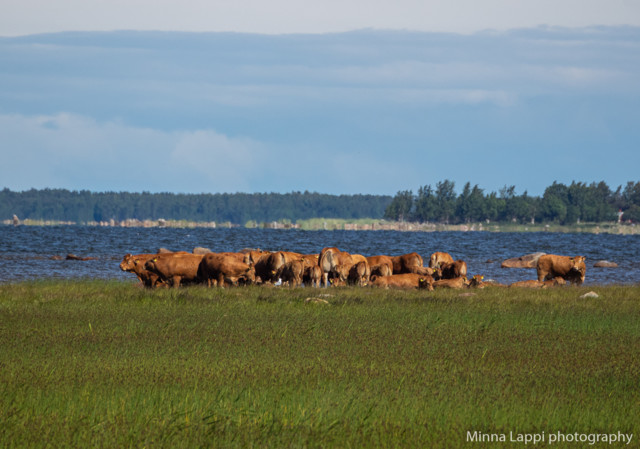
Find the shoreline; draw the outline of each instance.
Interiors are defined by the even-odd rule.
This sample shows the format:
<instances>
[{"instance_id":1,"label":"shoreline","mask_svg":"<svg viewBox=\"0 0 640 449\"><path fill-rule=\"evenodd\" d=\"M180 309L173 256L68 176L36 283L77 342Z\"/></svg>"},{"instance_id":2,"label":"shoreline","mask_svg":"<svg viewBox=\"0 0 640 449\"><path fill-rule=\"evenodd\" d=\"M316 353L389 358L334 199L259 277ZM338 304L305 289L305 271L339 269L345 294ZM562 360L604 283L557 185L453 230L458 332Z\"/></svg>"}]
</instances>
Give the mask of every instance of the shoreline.
<instances>
[{"instance_id":1,"label":"shoreline","mask_svg":"<svg viewBox=\"0 0 640 449\"><path fill-rule=\"evenodd\" d=\"M32 219L18 220L3 220L2 224L8 226L91 226L95 227L192 228L235 228L242 227L250 229L260 228L265 229L287 229L313 231L318 230L375 231L424 232L542 232L565 233L590 233L597 234L604 233L626 235L640 235L640 227L634 224L609 222L601 223L579 223L572 225L546 224L486 223L474 223L450 225L446 224L407 222L393 222L384 220L368 219L349 220L345 219L314 218L298 221L294 223L288 220L258 223L254 221L249 221L243 225L226 222L199 222L184 220L167 220L163 219L151 220L128 219L120 221L116 220L80 222L53 220L36 220Z\"/></svg>"}]
</instances>

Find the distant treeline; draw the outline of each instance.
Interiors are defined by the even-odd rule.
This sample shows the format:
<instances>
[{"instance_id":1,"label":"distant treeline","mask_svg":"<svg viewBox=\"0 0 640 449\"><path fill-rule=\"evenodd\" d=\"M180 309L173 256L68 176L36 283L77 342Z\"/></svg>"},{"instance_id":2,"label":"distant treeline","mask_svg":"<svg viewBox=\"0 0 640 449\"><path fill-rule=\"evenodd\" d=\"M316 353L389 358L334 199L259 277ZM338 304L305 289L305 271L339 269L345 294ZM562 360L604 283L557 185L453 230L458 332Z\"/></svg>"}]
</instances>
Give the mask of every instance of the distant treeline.
<instances>
[{"instance_id":1,"label":"distant treeline","mask_svg":"<svg viewBox=\"0 0 640 449\"><path fill-rule=\"evenodd\" d=\"M333 195L307 192L246 194L242 193L204 194L142 193L112 192L95 193L88 191L71 191L63 189L49 189L15 192L5 188L0 193L0 220L11 219L15 213L19 219L70 221L81 223L131 219L147 220L168 219L207 222L230 222L236 224L245 224L250 221L267 222L286 220L292 221L319 217L352 219L381 217L392 200L392 196L366 195Z\"/></svg>"},{"instance_id":2,"label":"distant treeline","mask_svg":"<svg viewBox=\"0 0 640 449\"><path fill-rule=\"evenodd\" d=\"M317 217L348 219L370 218L403 221L456 224L488 221L495 222L544 223L573 224L577 222L598 222L617 221L620 209L624 212L623 221L640 222L640 182L629 182L613 191L604 182L587 184L575 181L568 185L555 182L546 189L542 197L529 196L526 191L518 196L514 186L506 186L497 192L486 193L476 185L465 184L460 194L456 194L454 181L444 180L434 186L428 185L419 188L416 195L411 191L400 191L394 197L377 195L331 195L312 192L270 193L179 194L169 193L147 193L71 191L63 189L46 189L15 192L6 188L0 191L0 220L11 219L14 214L20 219L67 221L82 223L129 219L150 220L166 219L205 222L228 222L236 224L304 220Z\"/></svg>"},{"instance_id":3,"label":"distant treeline","mask_svg":"<svg viewBox=\"0 0 640 449\"><path fill-rule=\"evenodd\" d=\"M399 191L385 211L384 217L390 220L443 223L469 223L489 220L495 222L550 222L562 224L573 224L579 222L596 222L617 221L619 211L623 211L622 221L640 222L640 182L628 182L624 188L620 185L614 192L604 182L587 184L573 181L569 186L555 182L546 189L542 197L529 196L526 191L520 195L516 195L514 186L506 186L499 191L487 194L476 185L472 187L470 183L465 184L461 193L457 195L454 190L455 184L451 181L445 180L436 184L434 189L430 184L419 188L416 195L411 191Z\"/></svg>"}]
</instances>

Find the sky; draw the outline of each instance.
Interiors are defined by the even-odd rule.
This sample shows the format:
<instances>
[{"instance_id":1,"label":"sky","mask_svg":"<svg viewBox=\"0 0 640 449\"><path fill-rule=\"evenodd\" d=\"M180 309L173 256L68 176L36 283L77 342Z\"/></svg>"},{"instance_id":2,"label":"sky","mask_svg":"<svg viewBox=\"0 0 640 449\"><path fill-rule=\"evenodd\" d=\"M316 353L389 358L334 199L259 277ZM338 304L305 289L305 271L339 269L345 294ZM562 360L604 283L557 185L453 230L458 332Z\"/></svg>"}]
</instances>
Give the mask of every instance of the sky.
<instances>
[{"instance_id":1,"label":"sky","mask_svg":"<svg viewBox=\"0 0 640 449\"><path fill-rule=\"evenodd\" d=\"M392 194L449 179L460 190L467 181L489 192L513 185L518 193L541 195L552 182L605 182L612 188L640 179L640 3L634 0L444 1L244 1L71 1L10 0L2 5L0 32L0 187L18 191L33 188L65 188L70 190L199 193L312 191L335 194Z\"/></svg>"},{"instance_id":2,"label":"sky","mask_svg":"<svg viewBox=\"0 0 640 449\"><path fill-rule=\"evenodd\" d=\"M600 25L640 25L640 3L636 0L324 0L108 0L4 0L0 17L0 36L11 36L64 31L160 30L167 31L217 32L226 31L267 34L312 33L342 32L365 28L436 32L471 33L488 29L501 30L534 27L541 25L572 27Z\"/></svg>"}]
</instances>

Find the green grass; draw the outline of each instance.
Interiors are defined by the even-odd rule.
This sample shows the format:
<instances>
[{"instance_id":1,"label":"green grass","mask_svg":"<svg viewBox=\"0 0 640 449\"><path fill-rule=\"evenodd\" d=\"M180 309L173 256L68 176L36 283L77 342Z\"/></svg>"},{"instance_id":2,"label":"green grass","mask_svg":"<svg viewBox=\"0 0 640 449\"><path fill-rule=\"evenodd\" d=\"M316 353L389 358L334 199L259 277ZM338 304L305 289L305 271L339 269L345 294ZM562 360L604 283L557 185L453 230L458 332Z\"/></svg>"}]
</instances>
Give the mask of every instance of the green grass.
<instances>
[{"instance_id":1,"label":"green grass","mask_svg":"<svg viewBox=\"0 0 640 449\"><path fill-rule=\"evenodd\" d=\"M489 433L529 432L634 433L633 447L640 436L640 287L622 286L595 287L600 298L578 299L587 288L565 288L549 290L484 289L462 298L459 291L413 292L382 291L368 288L304 289L248 288L219 290L200 287L152 291L141 289L128 282L76 281L43 281L0 285L0 448L83 447L109 448L264 447L512 447L508 444L467 443L467 430ZM327 295L328 304L305 303L305 298ZM552 447L581 447L567 442Z\"/></svg>"}]
</instances>

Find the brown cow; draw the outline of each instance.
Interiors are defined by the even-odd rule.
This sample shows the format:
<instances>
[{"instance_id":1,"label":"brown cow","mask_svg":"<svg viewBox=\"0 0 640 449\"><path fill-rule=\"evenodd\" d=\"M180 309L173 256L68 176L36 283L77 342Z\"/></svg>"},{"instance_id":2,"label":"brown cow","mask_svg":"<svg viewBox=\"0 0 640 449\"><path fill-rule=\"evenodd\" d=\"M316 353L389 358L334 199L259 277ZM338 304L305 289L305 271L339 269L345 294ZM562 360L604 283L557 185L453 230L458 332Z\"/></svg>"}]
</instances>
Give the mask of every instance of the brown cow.
<instances>
[{"instance_id":1,"label":"brown cow","mask_svg":"<svg viewBox=\"0 0 640 449\"><path fill-rule=\"evenodd\" d=\"M510 284L509 287L514 288L542 288L544 287L544 283L540 281L534 280L525 280L521 281L517 281Z\"/></svg>"},{"instance_id":2,"label":"brown cow","mask_svg":"<svg viewBox=\"0 0 640 449\"><path fill-rule=\"evenodd\" d=\"M322 281L323 285L328 286L329 284L329 274L334 272L334 268L338 265L346 265L350 268L353 264L353 258L348 252L344 252L335 247L326 247L319 253L318 264L322 271Z\"/></svg>"},{"instance_id":3,"label":"brown cow","mask_svg":"<svg viewBox=\"0 0 640 449\"><path fill-rule=\"evenodd\" d=\"M375 274L384 276L393 274L393 262L390 256L384 255L378 255L374 256L365 257L372 271L372 275ZM374 267L381 267L376 269L377 273L374 273ZM388 271L383 268L382 267L387 267Z\"/></svg>"},{"instance_id":4,"label":"brown cow","mask_svg":"<svg viewBox=\"0 0 640 449\"><path fill-rule=\"evenodd\" d=\"M217 253L213 253L216 254L227 256L241 262L244 262L246 255L245 253L237 252L221 252Z\"/></svg>"},{"instance_id":5,"label":"brown cow","mask_svg":"<svg viewBox=\"0 0 640 449\"><path fill-rule=\"evenodd\" d=\"M198 278L201 282L205 282L210 287L215 286L224 287L225 281L232 285L237 285L239 281L249 284L254 282L255 278L255 269L242 261L237 259L234 255L225 253L208 253L203 257L198 269Z\"/></svg>"},{"instance_id":6,"label":"brown cow","mask_svg":"<svg viewBox=\"0 0 640 449\"><path fill-rule=\"evenodd\" d=\"M123 258L119 266L122 271L134 273L142 284L147 287L155 287L161 282L157 274L149 271L144 268L145 263L157 255L155 254L142 254L132 255L128 253Z\"/></svg>"},{"instance_id":7,"label":"brown cow","mask_svg":"<svg viewBox=\"0 0 640 449\"><path fill-rule=\"evenodd\" d=\"M348 279L349 283L355 284L361 286L365 286L370 281L371 271L366 259L365 260L358 262L349 269L348 275Z\"/></svg>"},{"instance_id":8,"label":"brown cow","mask_svg":"<svg viewBox=\"0 0 640 449\"><path fill-rule=\"evenodd\" d=\"M306 268L310 266L318 266L318 262L319 254L302 254L302 259Z\"/></svg>"},{"instance_id":9,"label":"brown cow","mask_svg":"<svg viewBox=\"0 0 640 449\"><path fill-rule=\"evenodd\" d=\"M585 256L578 256L572 257L546 254L539 258L536 266L538 281L542 281L555 278L559 276L572 283L580 285L584 282L586 270L585 260Z\"/></svg>"},{"instance_id":10,"label":"brown cow","mask_svg":"<svg viewBox=\"0 0 640 449\"><path fill-rule=\"evenodd\" d=\"M270 283L275 282L279 279L277 275L279 269L285 264L294 260L299 260L303 258L302 254L298 253L281 251L270 253L264 260L264 265L260 266L261 267L256 266L257 275L261 277L262 281Z\"/></svg>"},{"instance_id":11,"label":"brown cow","mask_svg":"<svg viewBox=\"0 0 640 449\"><path fill-rule=\"evenodd\" d=\"M453 279L459 277L466 277L467 273L467 265L465 261L461 260L457 260L450 263L442 262L439 265L439 269L441 270L440 277L442 279Z\"/></svg>"},{"instance_id":12,"label":"brown cow","mask_svg":"<svg viewBox=\"0 0 640 449\"><path fill-rule=\"evenodd\" d=\"M304 271L304 262L301 258L300 260L294 260L284 263L278 270L276 274L277 278L281 279L282 283L289 286L296 287L300 286L302 283Z\"/></svg>"},{"instance_id":13,"label":"brown cow","mask_svg":"<svg viewBox=\"0 0 640 449\"><path fill-rule=\"evenodd\" d=\"M370 267L371 274L371 278L373 276L389 276L393 274L392 271L392 266L391 268L386 264L381 264L377 265L374 265Z\"/></svg>"},{"instance_id":14,"label":"brown cow","mask_svg":"<svg viewBox=\"0 0 640 449\"><path fill-rule=\"evenodd\" d=\"M430 256L429 267L432 268L436 268L440 267L443 263L453 263L454 260L450 254L445 252L435 252Z\"/></svg>"},{"instance_id":15,"label":"brown cow","mask_svg":"<svg viewBox=\"0 0 640 449\"><path fill-rule=\"evenodd\" d=\"M268 251L252 251L244 255L246 256L243 262L255 268L256 281L261 283L262 282L270 282L271 277L273 276L267 262L268 262L269 257L272 253Z\"/></svg>"},{"instance_id":16,"label":"brown cow","mask_svg":"<svg viewBox=\"0 0 640 449\"><path fill-rule=\"evenodd\" d=\"M479 288L481 289L491 284L489 284L483 281L485 276L481 275L474 275L469 281L468 279L467 286L470 288Z\"/></svg>"},{"instance_id":17,"label":"brown cow","mask_svg":"<svg viewBox=\"0 0 640 449\"><path fill-rule=\"evenodd\" d=\"M343 286L347 283L349 276L350 271L353 265L347 264L339 264L334 266L332 270L329 274L329 281L332 286Z\"/></svg>"},{"instance_id":18,"label":"brown cow","mask_svg":"<svg viewBox=\"0 0 640 449\"><path fill-rule=\"evenodd\" d=\"M396 256L392 256L391 259L393 263L393 274L416 273L418 269L423 267L423 259L418 253L414 252L412 253Z\"/></svg>"},{"instance_id":19,"label":"brown cow","mask_svg":"<svg viewBox=\"0 0 640 449\"><path fill-rule=\"evenodd\" d=\"M428 288L433 283L433 279L428 276L424 276L413 273L403 273L401 274L395 274L388 276L372 277L371 284L376 287L385 288L409 289L420 288Z\"/></svg>"},{"instance_id":20,"label":"brown cow","mask_svg":"<svg viewBox=\"0 0 640 449\"><path fill-rule=\"evenodd\" d=\"M186 253L166 253L157 255L153 258L148 260L144 265L145 269L158 275L163 280L174 287L179 287L182 281L195 282L198 278L198 268L203 257L202 255L198 255Z\"/></svg>"},{"instance_id":21,"label":"brown cow","mask_svg":"<svg viewBox=\"0 0 640 449\"><path fill-rule=\"evenodd\" d=\"M435 278L439 278L441 273L439 269L435 269L428 267L420 267L414 270L416 274L420 274L426 276L431 276Z\"/></svg>"},{"instance_id":22,"label":"brown cow","mask_svg":"<svg viewBox=\"0 0 640 449\"><path fill-rule=\"evenodd\" d=\"M119 265L119 267L122 271L135 273L135 262L136 260L145 262L150 259L156 256L156 254L140 254L134 255L127 253L123 258L123 259ZM138 275L139 280L143 280Z\"/></svg>"},{"instance_id":23,"label":"brown cow","mask_svg":"<svg viewBox=\"0 0 640 449\"><path fill-rule=\"evenodd\" d=\"M547 288L556 286L561 285L565 285L566 283L565 279L561 277L557 277L545 281L531 280L518 281L511 284L510 287L529 288Z\"/></svg>"},{"instance_id":24,"label":"brown cow","mask_svg":"<svg viewBox=\"0 0 640 449\"><path fill-rule=\"evenodd\" d=\"M318 265L313 265L311 266L305 266L303 277L303 281L305 285L309 285L315 287L319 287L322 279L322 271Z\"/></svg>"},{"instance_id":25,"label":"brown cow","mask_svg":"<svg viewBox=\"0 0 640 449\"><path fill-rule=\"evenodd\" d=\"M438 280L433 282L433 287L437 289L438 288L443 288L458 289L467 288L468 286L466 277L460 277L452 279L444 279Z\"/></svg>"}]
</instances>

